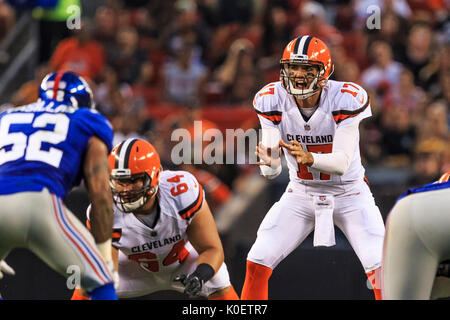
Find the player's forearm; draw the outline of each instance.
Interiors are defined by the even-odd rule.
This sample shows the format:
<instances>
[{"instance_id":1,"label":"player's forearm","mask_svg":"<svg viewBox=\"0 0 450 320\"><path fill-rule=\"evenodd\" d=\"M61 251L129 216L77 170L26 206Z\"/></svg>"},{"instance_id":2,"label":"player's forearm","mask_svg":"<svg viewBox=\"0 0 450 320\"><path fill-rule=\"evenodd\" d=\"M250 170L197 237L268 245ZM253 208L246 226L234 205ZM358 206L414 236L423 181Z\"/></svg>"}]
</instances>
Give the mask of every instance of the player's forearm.
<instances>
[{"instance_id":1,"label":"player's forearm","mask_svg":"<svg viewBox=\"0 0 450 320\"><path fill-rule=\"evenodd\" d=\"M89 194L92 204L90 217L91 231L97 243L101 243L111 238L112 234L113 216L113 209L112 211L113 204L111 192L108 179L109 171L104 170L96 172L97 174L87 177Z\"/></svg>"},{"instance_id":2,"label":"player's forearm","mask_svg":"<svg viewBox=\"0 0 450 320\"><path fill-rule=\"evenodd\" d=\"M100 199L92 200L92 205L90 217L91 232L97 244L98 243L102 243L112 238L113 215L112 206L112 200L104 198Z\"/></svg>"},{"instance_id":3,"label":"player's forearm","mask_svg":"<svg viewBox=\"0 0 450 320\"><path fill-rule=\"evenodd\" d=\"M107 158L108 152L106 145L101 140L96 137L92 137L89 141L87 154L86 154L84 166L84 176L90 199L92 204L90 217L91 231L97 243L102 243L110 239L112 235L113 213L112 209L113 205L112 196L109 184L109 174L110 170Z\"/></svg>"},{"instance_id":4,"label":"player's forearm","mask_svg":"<svg viewBox=\"0 0 450 320\"><path fill-rule=\"evenodd\" d=\"M342 152L339 151L331 153L325 154L311 153L314 159L314 163L310 167L319 171L331 174L342 175L346 172L350 164L350 160L346 154Z\"/></svg>"},{"instance_id":5,"label":"player's forearm","mask_svg":"<svg viewBox=\"0 0 450 320\"><path fill-rule=\"evenodd\" d=\"M333 148L331 153L325 154L311 153L314 159L314 161L310 168L331 174L342 175L346 172L350 165L353 158L358 141L359 129L359 123L357 122L347 126L337 128L336 131L333 143Z\"/></svg>"},{"instance_id":6,"label":"player's forearm","mask_svg":"<svg viewBox=\"0 0 450 320\"><path fill-rule=\"evenodd\" d=\"M203 252L199 253L199 256L197 260L197 265L204 263L208 264L213 268L215 272L217 272L224 261L224 254L222 249L221 248L217 248L213 247L215 248L209 248L204 250Z\"/></svg>"}]
</instances>

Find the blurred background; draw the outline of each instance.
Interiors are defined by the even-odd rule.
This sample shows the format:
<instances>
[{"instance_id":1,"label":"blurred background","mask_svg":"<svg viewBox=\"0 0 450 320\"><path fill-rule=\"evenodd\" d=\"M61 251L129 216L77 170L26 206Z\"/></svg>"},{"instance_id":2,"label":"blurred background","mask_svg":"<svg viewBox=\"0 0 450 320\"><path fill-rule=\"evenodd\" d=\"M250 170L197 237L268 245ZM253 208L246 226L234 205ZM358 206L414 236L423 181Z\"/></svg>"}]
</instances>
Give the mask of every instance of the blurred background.
<instances>
[{"instance_id":1,"label":"blurred background","mask_svg":"<svg viewBox=\"0 0 450 320\"><path fill-rule=\"evenodd\" d=\"M373 116L361 123L361 155L375 200L385 219L397 197L407 189L433 181L450 168L449 128L450 72L449 52L450 28L448 13L450 4L449 0L343 0L339 1L273 0L0 0L0 110L11 106L27 104L37 100L37 89L45 73L61 69L73 71L87 78L93 89L98 110L111 121L115 134L115 143L130 137L143 137L155 145L166 169L179 169L191 171L203 185L221 236L232 283L239 294L244 280L246 255L255 239L258 226L273 203L279 199L288 182L287 167L276 180L268 181L261 177L257 166L246 163L233 165L173 165L170 157L172 148L177 142L171 141L171 134L177 127L193 131L193 120L202 120L203 130L214 128L221 130L259 128L259 121L252 107L253 95L265 84L279 79L279 59L286 44L294 37L305 34L319 37L329 45L335 69L332 80L357 82L370 94ZM312 248L312 235L275 269L269 284L269 299L373 299L372 290L367 285L363 269L342 233L336 229L337 245L330 248ZM56 274L29 252L16 248L6 261L16 269L16 277L6 277L0 283L0 291L5 299L68 299L71 295L63 277ZM83 222L88 201L84 187L80 185L68 197L65 202ZM184 295L165 292L144 297L150 299L184 299ZM235 159L245 159L247 154L237 154ZM374 20L373 12L380 12L379 20Z\"/></svg>"}]
</instances>

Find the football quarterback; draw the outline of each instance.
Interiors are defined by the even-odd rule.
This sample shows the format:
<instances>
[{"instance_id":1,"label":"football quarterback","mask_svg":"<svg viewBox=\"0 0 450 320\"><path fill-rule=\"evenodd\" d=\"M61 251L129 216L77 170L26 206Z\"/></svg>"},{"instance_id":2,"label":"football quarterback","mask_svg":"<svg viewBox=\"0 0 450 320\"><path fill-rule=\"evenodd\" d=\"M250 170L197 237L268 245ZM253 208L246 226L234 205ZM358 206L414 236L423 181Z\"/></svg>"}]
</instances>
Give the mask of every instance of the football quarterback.
<instances>
[{"instance_id":1,"label":"football quarterback","mask_svg":"<svg viewBox=\"0 0 450 320\"><path fill-rule=\"evenodd\" d=\"M325 43L316 37L304 35L291 40L285 48L280 61L280 81L267 84L254 96L253 105L263 130L262 141L269 140L263 135L276 130L281 138L275 148L283 151L289 171L290 182L280 200L272 206L259 227L256 240L247 256L247 269L241 299L268 299L268 281L274 268L288 255L314 230L314 246L331 246L335 245L334 224L341 229L349 241L374 287L376 300L380 298L379 281L384 230L384 222L366 181L359 151L359 122L371 115L370 100L366 91L356 83L329 80L334 68L329 50ZM280 160L276 164L272 153L261 142L256 148L261 174L270 179L277 177L282 169Z\"/></svg>"}]
</instances>

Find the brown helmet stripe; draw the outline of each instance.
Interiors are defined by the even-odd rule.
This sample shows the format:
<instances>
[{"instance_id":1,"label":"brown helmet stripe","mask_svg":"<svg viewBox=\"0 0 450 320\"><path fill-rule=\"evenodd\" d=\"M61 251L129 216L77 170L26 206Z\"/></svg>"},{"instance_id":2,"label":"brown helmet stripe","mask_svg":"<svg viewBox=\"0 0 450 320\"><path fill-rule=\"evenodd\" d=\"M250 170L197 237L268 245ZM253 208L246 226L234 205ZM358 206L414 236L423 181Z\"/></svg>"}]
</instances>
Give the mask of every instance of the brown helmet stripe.
<instances>
[{"instance_id":1,"label":"brown helmet stripe","mask_svg":"<svg viewBox=\"0 0 450 320\"><path fill-rule=\"evenodd\" d=\"M119 147L116 154L115 164L115 168L118 169L128 169L129 163L129 157L131 152L131 148L134 143L138 139L128 139L124 141L123 141Z\"/></svg>"},{"instance_id":2,"label":"brown helmet stripe","mask_svg":"<svg viewBox=\"0 0 450 320\"><path fill-rule=\"evenodd\" d=\"M120 160L119 156L122 148L124 144L124 142L121 142L115 154L115 158L114 169L117 169L119 165L119 158Z\"/></svg>"},{"instance_id":3,"label":"brown helmet stripe","mask_svg":"<svg viewBox=\"0 0 450 320\"><path fill-rule=\"evenodd\" d=\"M298 37L295 43L293 52L296 54L297 54L300 42L302 41L300 40L304 37Z\"/></svg>"},{"instance_id":4,"label":"brown helmet stripe","mask_svg":"<svg viewBox=\"0 0 450 320\"><path fill-rule=\"evenodd\" d=\"M308 36L306 40L305 41L303 48L303 52L301 52L305 55L307 55L309 45L311 40L312 40L312 36Z\"/></svg>"},{"instance_id":5,"label":"brown helmet stripe","mask_svg":"<svg viewBox=\"0 0 450 320\"><path fill-rule=\"evenodd\" d=\"M128 169L129 167L129 160L130 156L133 146L138 140L139 139L132 139L129 143L127 147L127 148L124 159L124 168Z\"/></svg>"}]
</instances>

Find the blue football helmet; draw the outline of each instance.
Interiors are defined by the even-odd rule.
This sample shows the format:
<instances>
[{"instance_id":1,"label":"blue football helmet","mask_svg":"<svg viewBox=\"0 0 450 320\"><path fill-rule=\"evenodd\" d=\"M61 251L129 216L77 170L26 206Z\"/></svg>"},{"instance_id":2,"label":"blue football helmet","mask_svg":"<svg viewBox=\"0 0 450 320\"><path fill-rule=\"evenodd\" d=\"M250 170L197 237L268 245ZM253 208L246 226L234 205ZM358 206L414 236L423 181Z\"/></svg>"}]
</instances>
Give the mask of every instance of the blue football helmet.
<instances>
[{"instance_id":1,"label":"blue football helmet","mask_svg":"<svg viewBox=\"0 0 450 320\"><path fill-rule=\"evenodd\" d=\"M87 82L82 77L75 74L76 73L59 71L60 72L49 73L43 80L39 89L39 98L44 101L51 100L55 100L62 103L70 105L77 108L83 107L88 108L95 109L95 105L92 92Z\"/></svg>"}]
</instances>

